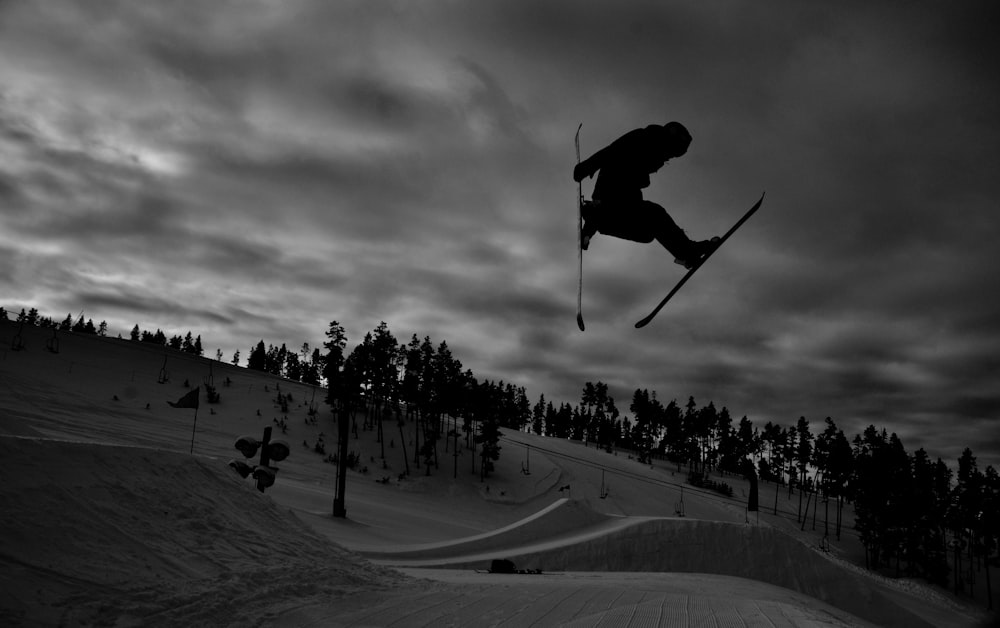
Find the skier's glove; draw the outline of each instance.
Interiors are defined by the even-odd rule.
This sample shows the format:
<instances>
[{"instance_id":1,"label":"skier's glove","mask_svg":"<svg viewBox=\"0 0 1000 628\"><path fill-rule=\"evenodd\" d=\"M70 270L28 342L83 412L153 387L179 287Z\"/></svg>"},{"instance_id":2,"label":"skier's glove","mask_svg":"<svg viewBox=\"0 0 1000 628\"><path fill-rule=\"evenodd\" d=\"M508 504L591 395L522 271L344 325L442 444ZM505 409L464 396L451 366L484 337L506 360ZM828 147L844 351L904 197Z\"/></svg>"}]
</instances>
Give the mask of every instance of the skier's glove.
<instances>
[{"instance_id":1,"label":"skier's glove","mask_svg":"<svg viewBox=\"0 0 1000 628\"><path fill-rule=\"evenodd\" d=\"M593 176L594 172L591 168L587 166L587 162L582 162L576 165L573 172L574 181L579 183L585 178Z\"/></svg>"}]
</instances>

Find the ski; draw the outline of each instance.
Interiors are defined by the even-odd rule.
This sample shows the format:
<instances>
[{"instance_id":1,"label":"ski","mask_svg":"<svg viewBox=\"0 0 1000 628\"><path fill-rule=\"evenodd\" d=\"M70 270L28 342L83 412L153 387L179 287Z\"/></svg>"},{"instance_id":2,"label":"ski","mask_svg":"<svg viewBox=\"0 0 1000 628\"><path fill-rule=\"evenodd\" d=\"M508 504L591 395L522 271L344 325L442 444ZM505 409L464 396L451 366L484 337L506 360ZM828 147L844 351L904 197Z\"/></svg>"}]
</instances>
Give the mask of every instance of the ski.
<instances>
[{"instance_id":1,"label":"ski","mask_svg":"<svg viewBox=\"0 0 1000 628\"><path fill-rule=\"evenodd\" d=\"M578 185L577 203L578 209L577 232L578 266L579 264L578 279L577 312L577 324L580 330L584 331L585 327L583 318L582 307L583 269L583 248L582 244L583 232L582 204L583 206L582 180ZM582 126L581 122L576 132L575 141L577 164L581 161L579 137Z\"/></svg>"},{"instance_id":2,"label":"ski","mask_svg":"<svg viewBox=\"0 0 1000 628\"><path fill-rule=\"evenodd\" d=\"M763 192L761 198L745 213L741 219L722 236L713 250L707 255L695 266L691 268L658 305L654 308L650 314L635 324L635 328L641 328L647 325L691 277L725 242L732 234L754 214L761 205L764 198Z\"/></svg>"}]
</instances>

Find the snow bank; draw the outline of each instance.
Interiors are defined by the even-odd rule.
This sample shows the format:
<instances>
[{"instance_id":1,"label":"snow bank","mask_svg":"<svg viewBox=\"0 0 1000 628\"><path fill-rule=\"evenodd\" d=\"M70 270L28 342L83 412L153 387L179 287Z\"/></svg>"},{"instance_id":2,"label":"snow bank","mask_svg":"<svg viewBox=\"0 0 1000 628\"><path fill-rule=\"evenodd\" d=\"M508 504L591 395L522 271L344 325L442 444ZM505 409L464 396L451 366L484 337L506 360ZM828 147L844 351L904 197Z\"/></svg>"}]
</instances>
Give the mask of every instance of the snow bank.
<instances>
[{"instance_id":1,"label":"snow bank","mask_svg":"<svg viewBox=\"0 0 1000 628\"><path fill-rule=\"evenodd\" d=\"M136 447L122 447L0 436L0 452L7 472L0 487L0 565L0 625L45 625L111 622L117 625L263 624L288 601L297 605L311 598L330 600L360 589L371 591L403 580L399 574L370 565L358 556L330 543L227 468L224 461Z\"/></svg>"}]
</instances>

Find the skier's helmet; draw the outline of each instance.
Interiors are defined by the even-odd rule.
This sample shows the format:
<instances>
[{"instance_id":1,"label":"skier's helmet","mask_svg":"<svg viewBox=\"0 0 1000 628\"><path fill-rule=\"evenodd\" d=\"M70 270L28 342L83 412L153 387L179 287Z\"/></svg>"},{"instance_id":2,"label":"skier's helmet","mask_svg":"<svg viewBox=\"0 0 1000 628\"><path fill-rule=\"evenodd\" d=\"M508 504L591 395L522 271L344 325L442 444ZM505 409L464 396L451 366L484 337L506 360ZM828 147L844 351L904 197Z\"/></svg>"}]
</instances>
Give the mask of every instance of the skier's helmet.
<instances>
[{"instance_id":1,"label":"skier's helmet","mask_svg":"<svg viewBox=\"0 0 1000 628\"><path fill-rule=\"evenodd\" d=\"M664 134L664 141L665 147L670 157L678 157L685 154L692 140L692 137L686 128L680 123L675 121L671 121L662 127Z\"/></svg>"}]
</instances>

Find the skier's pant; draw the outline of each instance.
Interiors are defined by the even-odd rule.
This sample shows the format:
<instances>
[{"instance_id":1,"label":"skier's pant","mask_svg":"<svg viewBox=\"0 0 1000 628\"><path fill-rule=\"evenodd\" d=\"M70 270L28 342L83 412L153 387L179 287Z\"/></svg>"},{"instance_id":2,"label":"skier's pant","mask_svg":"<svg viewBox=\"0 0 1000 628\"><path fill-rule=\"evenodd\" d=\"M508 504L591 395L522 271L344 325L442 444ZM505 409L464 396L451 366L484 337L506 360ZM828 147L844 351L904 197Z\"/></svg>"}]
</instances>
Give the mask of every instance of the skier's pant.
<instances>
[{"instance_id":1,"label":"skier's pant","mask_svg":"<svg viewBox=\"0 0 1000 628\"><path fill-rule=\"evenodd\" d=\"M690 249L692 242L685 233L673 220L662 206L647 200L620 202L601 200L598 206L599 215L596 229L603 234L641 243L649 243L655 240L676 257L684 258Z\"/></svg>"}]
</instances>

